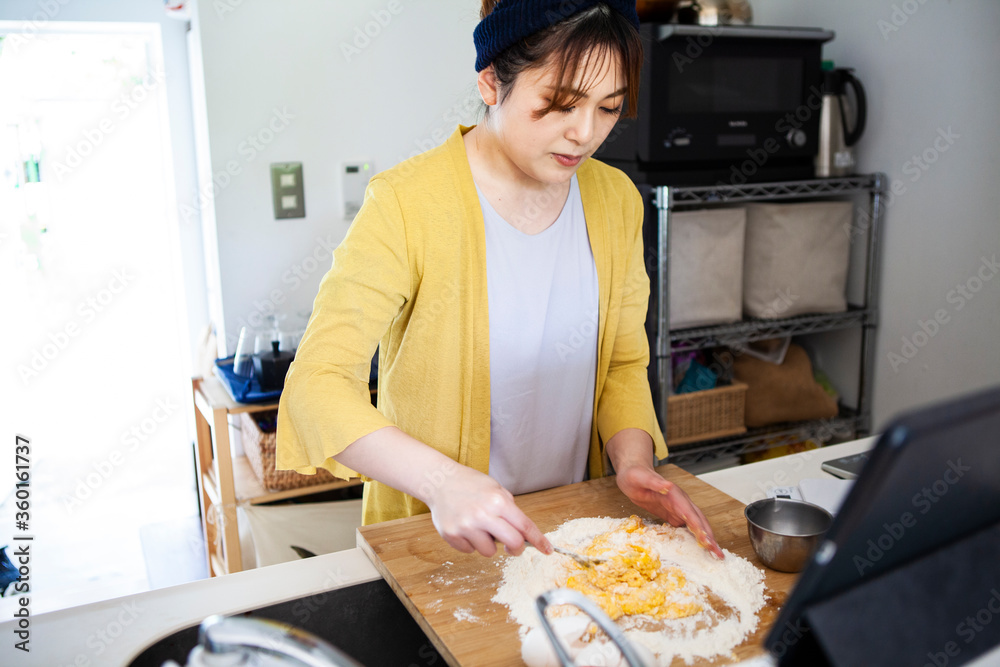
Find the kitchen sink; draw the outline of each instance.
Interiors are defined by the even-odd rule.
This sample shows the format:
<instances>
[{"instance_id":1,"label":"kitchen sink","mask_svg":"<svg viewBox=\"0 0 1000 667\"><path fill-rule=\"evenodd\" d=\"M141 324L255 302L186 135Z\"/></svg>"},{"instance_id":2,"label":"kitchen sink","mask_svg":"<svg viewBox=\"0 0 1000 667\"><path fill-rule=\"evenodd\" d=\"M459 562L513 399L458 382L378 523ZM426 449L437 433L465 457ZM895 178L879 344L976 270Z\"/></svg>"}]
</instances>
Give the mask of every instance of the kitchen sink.
<instances>
[{"instance_id":1,"label":"kitchen sink","mask_svg":"<svg viewBox=\"0 0 1000 667\"><path fill-rule=\"evenodd\" d=\"M326 640L362 664L372 666L391 665L405 667L426 667L445 664L443 659L389 586L383 579L325 592L237 614L245 617L275 620L295 626ZM185 665L188 654L198 641L198 625L174 633L149 646L130 663L128 667L160 667L167 659Z\"/></svg>"}]
</instances>

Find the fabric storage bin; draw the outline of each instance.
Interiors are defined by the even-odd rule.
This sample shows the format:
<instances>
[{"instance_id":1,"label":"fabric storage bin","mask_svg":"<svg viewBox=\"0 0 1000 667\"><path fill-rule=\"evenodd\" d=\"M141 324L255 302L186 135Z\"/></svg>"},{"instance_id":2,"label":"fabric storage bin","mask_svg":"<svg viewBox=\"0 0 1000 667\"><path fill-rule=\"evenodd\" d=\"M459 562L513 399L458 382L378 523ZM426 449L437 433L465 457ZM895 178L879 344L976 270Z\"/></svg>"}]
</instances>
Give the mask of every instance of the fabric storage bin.
<instances>
[{"instance_id":1,"label":"fabric storage bin","mask_svg":"<svg viewBox=\"0 0 1000 667\"><path fill-rule=\"evenodd\" d=\"M306 475L290 470L276 470L275 464L276 456L276 410L252 413L246 412L240 413L244 452L251 467L263 486L271 491L279 491L334 482L338 480L328 471L319 467L316 475Z\"/></svg>"},{"instance_id":2,"label":"fabric storage bin","mask_svg":"<svg viewBox=\"0 0 1000 667\"><path fill-rule=\"evenodd\" d=\"M852 220L852 206L850 202L809 202L785 204L748 204L746 208L746 234L743 267L743 312L750 317L774 319L809 313L841 312L847 309L845 293L850 251L850 228Z\"/></svg>"},{"instance_id":3,"label":"fabric storage bin","mask_svg":"<svg viewBox=\"0 0 1000 667\"><path fill-rule=\"evenodd\" d=\"M666 421L667 425L666 439L669 446L745 433L744 412L747 385L734 381L731 385L722 386L707 390L669 396Z\"/></svg>"},{"instance_id":4,"label":"fabric storage bin","mask_svg":"<svg viewBox=\"0 0 1000 667\"><path fill-rule=\"evenodd\" d=\"M669 328L684 328L739 321L742 317L744 237L746 216L743 208L718 208L672 213L670 217L669 298Z\"/></svg>"}]
</instances>

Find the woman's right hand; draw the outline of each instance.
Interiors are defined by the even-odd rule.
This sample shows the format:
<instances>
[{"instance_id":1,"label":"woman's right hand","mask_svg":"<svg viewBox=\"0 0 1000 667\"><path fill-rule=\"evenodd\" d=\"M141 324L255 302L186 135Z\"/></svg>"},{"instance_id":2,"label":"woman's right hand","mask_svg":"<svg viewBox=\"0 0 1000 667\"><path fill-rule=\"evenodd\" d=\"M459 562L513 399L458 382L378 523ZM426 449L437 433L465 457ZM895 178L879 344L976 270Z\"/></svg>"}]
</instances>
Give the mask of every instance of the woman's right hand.
<instances>
[{"instance_id":1,"label":"woman's right hand","mask_svg":"<svg viewBox=\"0 0 1000 667\"><path fill-rule=\"evenodd\" d=\"M434 526L449 545L465 553L478 552L488 557L496 553L496 542L500 542L511 555L520 555L527 541L547 555L553 552L551 545L538 528L517 506L511 493L487 475L461 464L408 435L396 427L390 425L361 437L333 458L355 471L384 483L424 502L431 510Z\"/></svg>"},{"instance_id":2,"label":"woman's right hand","mask_svg":"<svg viewBox=\"0 0 1000 667\"><path fill-rule=\"evenodd\" d=\"M445 541L454 548L465 553L478 552L488 558L496 553L496 542L503 544L507 552L513 555L521 555L527 541L545 554L552 554L552 546L531 519L518 508L511 493L492 478L474 469L459 465L455 467L454 472L423 499L430 509L434 526Z\"/></svg>"}]
</instances>

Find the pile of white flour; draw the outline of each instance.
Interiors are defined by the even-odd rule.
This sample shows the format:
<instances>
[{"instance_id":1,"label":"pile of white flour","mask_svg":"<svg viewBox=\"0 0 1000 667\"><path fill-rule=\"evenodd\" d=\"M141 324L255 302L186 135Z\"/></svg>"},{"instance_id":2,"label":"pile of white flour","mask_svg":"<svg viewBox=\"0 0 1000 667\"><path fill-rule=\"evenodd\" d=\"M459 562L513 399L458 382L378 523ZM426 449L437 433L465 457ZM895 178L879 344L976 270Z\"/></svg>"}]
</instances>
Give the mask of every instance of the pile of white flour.
<instances>
[{"instance_id":1,"label":"pile of white flour","mask_svg":"<svg viewBox=\"0 0 1000 667\"><path fill-rule=\"evenodd\" d=\"M661 568L680 567L701 602L704 610L686 618L657 620L646 617L622 617L617 621L630 641L643 645L656 655L660 664L667 665L677 656L689 664L696 659L730 654L758 625L757 613L765 603L763 572L745 559L725 550L725 559L721 561L699 546L688 530L645 522L645 534L637 536L621 532L613 534L612 547L638 541L660 558ZM557 555L547 556L529 546L522 555L509 558L504 567L502 583L492 601L508 606L511 618L519 624L522 638L530 629L540 625L534 601L543 592L564 586L569 572L570 559ZM623 527L627 520L610 518L584 518L569 521L546 535L553 544L578 552L584 552L595 536ZM715 595L717 611L708 601L709 592ZM651 623L658 629L650 632Z\"/></svg>"}]
</instances>

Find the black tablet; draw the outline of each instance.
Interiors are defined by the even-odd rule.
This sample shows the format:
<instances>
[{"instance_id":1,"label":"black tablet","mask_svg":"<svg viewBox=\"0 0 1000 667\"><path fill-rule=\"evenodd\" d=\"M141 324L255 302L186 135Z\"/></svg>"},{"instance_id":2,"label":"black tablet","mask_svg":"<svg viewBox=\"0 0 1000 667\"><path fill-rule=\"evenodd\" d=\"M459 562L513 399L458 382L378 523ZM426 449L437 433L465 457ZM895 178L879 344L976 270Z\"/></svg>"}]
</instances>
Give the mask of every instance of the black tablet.
<instances>
[{"instance_id":1,"label":"black tablet","mask_svg":"<svg viewBox=\"0 0 1000 667\"><path fill-rule=\"evenodd\" d=\"M1000 539L1000 387L907 413L892 422L884 432L824 538L783 607L764 644L780 664L842 664L849 655L872 657L860 664L878 664L878 654L904 658L905 647L886 645L898 642L914 645L904 664L945 666L963 663L1000 640L1000 597L990 607L993 581L1000 585L1000 549L990 554ZM842 627L826 632L824 617Z\"/></svg>"}]
</instances>

